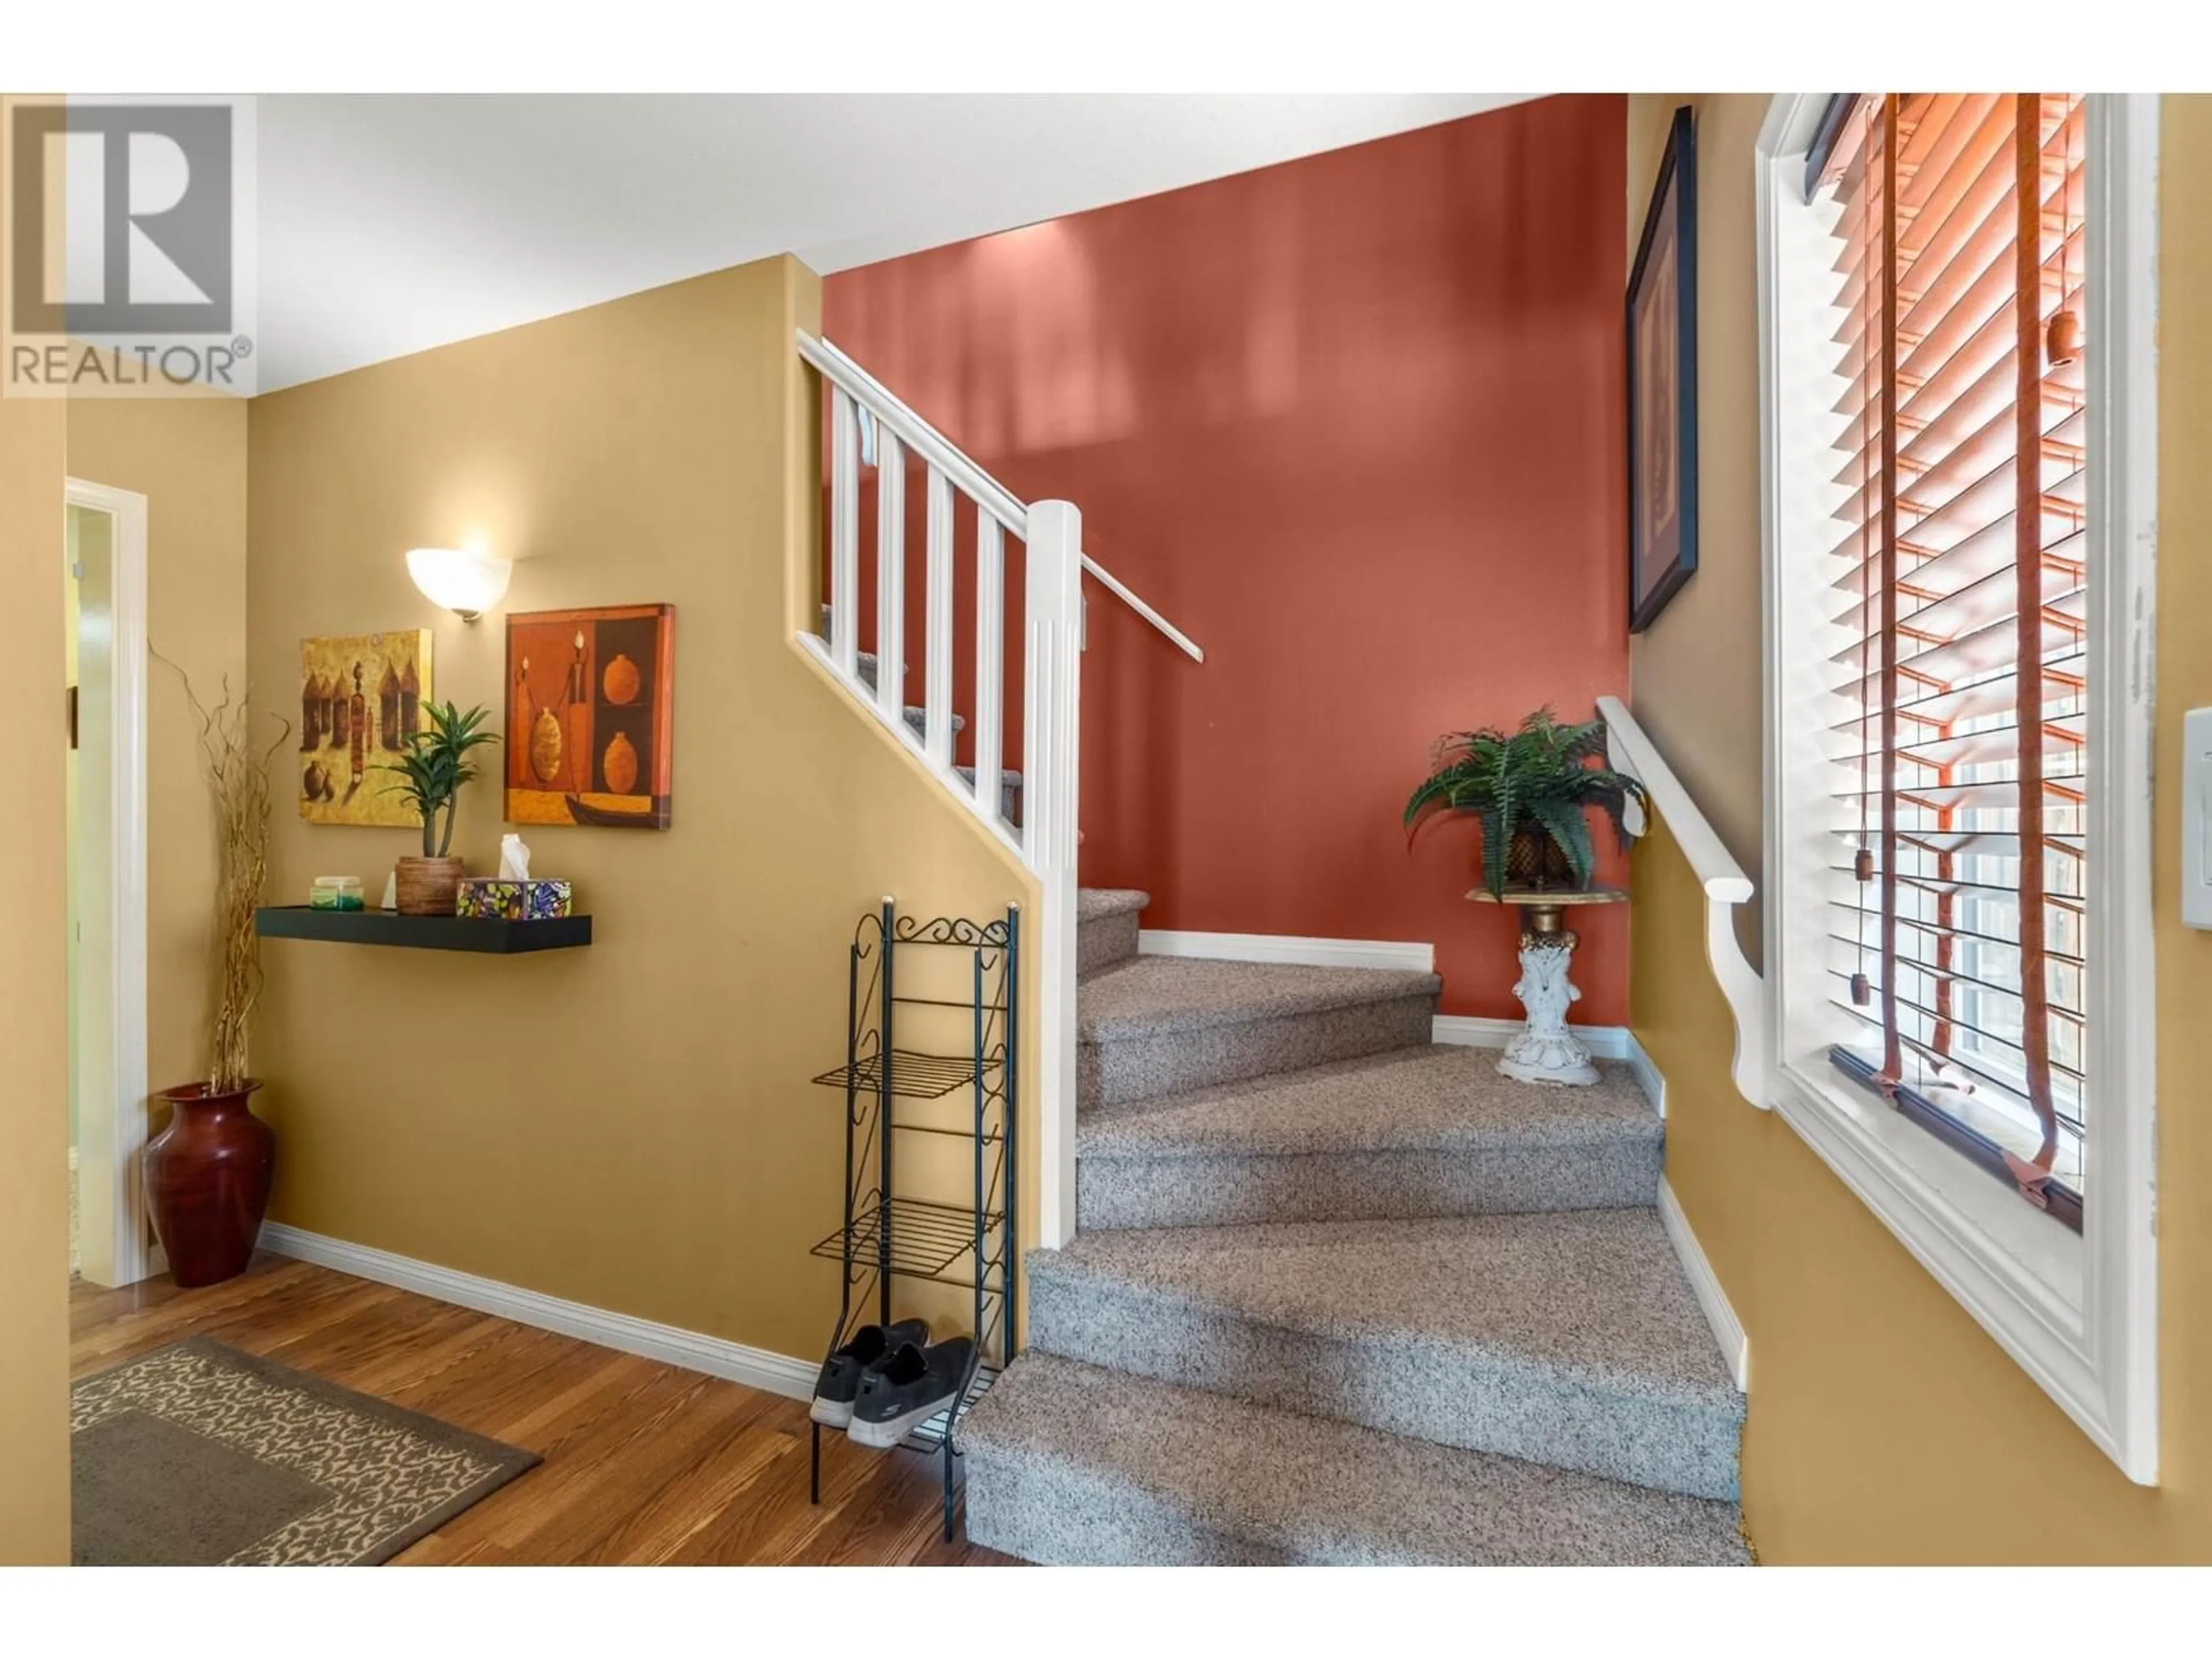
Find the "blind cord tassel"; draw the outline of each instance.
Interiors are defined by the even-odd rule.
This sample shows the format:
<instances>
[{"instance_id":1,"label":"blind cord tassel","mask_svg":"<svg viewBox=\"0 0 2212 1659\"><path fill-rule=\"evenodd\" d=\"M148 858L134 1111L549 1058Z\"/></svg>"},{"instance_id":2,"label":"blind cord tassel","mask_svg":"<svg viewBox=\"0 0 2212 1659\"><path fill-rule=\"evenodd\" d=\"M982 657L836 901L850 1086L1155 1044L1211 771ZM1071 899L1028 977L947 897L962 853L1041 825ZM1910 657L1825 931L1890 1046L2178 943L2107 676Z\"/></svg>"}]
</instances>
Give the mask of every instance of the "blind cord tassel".
<instances>
[{"instance_id":1,"label":"blind cord tassel","mask_svg":"<svg viewBox=\"0 0 2212 1659\"><path fill-rule=\"evenodd\" d=\"M2021 1196L2038 1208L2048 1209L2050 1200L2045 1187L2052 1178L2051 1171L2045 1163L2024 1160L2008 1151L2002 1154L2004 1163L2015 1182Z\"/></svg>"}]
</instances>

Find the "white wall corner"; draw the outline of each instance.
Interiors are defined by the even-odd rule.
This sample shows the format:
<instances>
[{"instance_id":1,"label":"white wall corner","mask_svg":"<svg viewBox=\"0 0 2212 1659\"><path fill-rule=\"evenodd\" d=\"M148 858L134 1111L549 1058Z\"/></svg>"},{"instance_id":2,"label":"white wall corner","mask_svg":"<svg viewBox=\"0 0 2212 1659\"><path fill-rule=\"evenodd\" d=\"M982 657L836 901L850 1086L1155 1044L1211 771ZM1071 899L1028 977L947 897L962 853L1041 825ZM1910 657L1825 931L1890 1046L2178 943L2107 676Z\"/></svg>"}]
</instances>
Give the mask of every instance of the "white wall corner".
<instances>
[{"instance_id":1,"label":"white wall corner","mask_svg":"<svg viewBox=\"0 0 2212 1659\"><path fill-rule=\"evenodd\" d=\"M1666 1115L1666 1082L1662 1074L1632 1030L1625 1031L1626 1057L1656 1115L1663 1120Z\"/></svg>"},{"instance_id":2,"label":"white wall corner","mask_svg":"<svg viewBox=\"0 0 2212 1659\"><path fill-rule=\"evenodd\" d=\"M1525 1022L1518 1019L1439 1014L1432 1021L1432 1042L1441 1044L1503 1048L1511 1038L1525 1029ZM1630 1034L1626 1027L1570 1024L1568 1029L1596 1058L1618 1060L1632 1059Z\"/></svg>"},{"instance_id":3,"label":"white wall corner","mask_svg":"<svg viewBox=\"0 0 2212 1659\"><path fill-rule=\"evenodd\" d=\"M258 1244L271 1252L524 1324L795 1399L811 1398L817 1375L817 1363L535 1291L447 1267L272 1222L263 1225Z\"/></svg>"},{"instance_id":4,"label":"white wall corner","mask_svg":"<svg viewBox=\"0 0 2212 1659\"><path fill-rule=\"evenodd\" d=\"M1658 1189L1658 1207L1662 1224L1739 1391L1748 1392L1748 1337L1667 1180L1662 1175Z\"/></svg>"}]
</instances>

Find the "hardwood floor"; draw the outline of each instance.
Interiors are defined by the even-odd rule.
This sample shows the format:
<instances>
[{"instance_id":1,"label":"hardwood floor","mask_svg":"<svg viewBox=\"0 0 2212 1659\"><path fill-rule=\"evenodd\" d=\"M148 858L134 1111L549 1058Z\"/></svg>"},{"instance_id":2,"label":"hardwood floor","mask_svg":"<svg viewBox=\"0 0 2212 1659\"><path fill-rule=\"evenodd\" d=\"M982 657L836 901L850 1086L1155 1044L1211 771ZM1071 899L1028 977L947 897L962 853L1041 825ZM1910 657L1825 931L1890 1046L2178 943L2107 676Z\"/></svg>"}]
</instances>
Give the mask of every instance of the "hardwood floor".
<instances>
[{"instance_id":1,"label":"hardwood floor","mask_svg":"<svg viewBox=\"0 0 2212 1659\"><path fill-rule=\"evenodd\" d=\"M805 1404L264 1253L241 1278L200 1291L179 1291L163 1279L115 1291L72 1285L73 1374L80 1376L187 1336L202 1334L540 1454L544 1462L408 1549L394 1564L1000 1565L1009 1559L941 1535L938 1463L912 1453L875 1454L824 1433L822 1504L808 1503L808 1428Z\"/></svg>"}]
</instances>

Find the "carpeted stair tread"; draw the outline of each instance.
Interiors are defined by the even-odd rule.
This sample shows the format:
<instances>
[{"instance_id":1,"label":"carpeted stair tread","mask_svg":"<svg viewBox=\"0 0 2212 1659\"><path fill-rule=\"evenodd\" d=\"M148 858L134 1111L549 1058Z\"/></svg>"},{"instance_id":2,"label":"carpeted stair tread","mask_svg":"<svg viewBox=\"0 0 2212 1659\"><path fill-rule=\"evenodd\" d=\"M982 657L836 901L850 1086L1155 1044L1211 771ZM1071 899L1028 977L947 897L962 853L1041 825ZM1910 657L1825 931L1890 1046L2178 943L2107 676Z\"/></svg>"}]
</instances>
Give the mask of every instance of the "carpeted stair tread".
<instances>
[{"instance_id":1,"label":"carpeted stair tread","mask_svg":"<svg viewBox=\"0 0 2212 1659\"><path fill-rule=\"evenodd\" d=\"M1085 981L1133 960L1138 953L1141 911L1150 902L1150 895L1135 890L1079 889L1078 921L1078 974Z\"/></svg>"},{"instance_id":2,"label":"carpeted stair tread","mask_svg":"<svg viewBox=\"0 0 2212 1659\"><path fill-rule=\"evenodd\" d=\"M1601 1081L1584 1088L1525 1084L1498 1073L1495 1049L1437 1043L1083 1113L1076 1126L1078 1158L1292 1156L1345 1152L1463 1150L1510 1146L1569 1151L1630 1142L1657 1147L1663 1128L1626 1063L1598 1061Z\"/></svg>"},{"instance_id":3,"label":"carpeted stair tread","mask_svg":"<svg viewBox=\"0 0 2212 1659\"><path fill-rule=\"evenodd\" d=\"M919 737L927 737L927 709L915 704L904 707L903 714L907 726ZM966 723L963 717L955 714L951 718L951 728L955 734L964 729Z\"/></svg>"},{"instance_id":4,"label":"carpeted stair tread","mask_svg":"<svg viewBox=\"0 0 2212 1659\"><path fill-rule=\"evenodd\" d=\"M863 686L872 691L878 684L879 659L878 653L863 650L856 653L856 672ZM918 735L925 735L927 729L927 709L920 705L905 705L902 711L906 724ZM825 604L823 607L822 640L828 645L830 623L830 607ZM951 728L956 733L964 730L967 723L964 717L956 712L951 716ZM912 673L912 664L905 664L902 669L902 679Z\"/></svg>"},{"instance_id":5,"label":"carpeted stair tread","mask_svg":"<svg viewBox=\"0 0 2212 1659\"><path fill-rule=\"evenodd\" d=\"M860 651L856 653L856 672L862 684L872 692L878 684L879 657L874 652ZM905 705L902 711L905 722L919 737L927 733L927 709L921 705ZM951 729L957 733L963 730L967 723L964 717L955 712L951 718ZM825 605L823 637L826 646L829 625L828 608ZM909 664L902 668L902 675L911 673Z\"/></svg>"},{"instance_id":6,"label":"carpeted stair tread","mask_svg":"<svg viewBox=\"0 0 2212 1659\"><path fill-rule=\"evenodd\" d=\"M1734 1505L1649 1490L1561 1469L1315 1419L1033 1352L1018 1359L972 1410L960 1437L969 1460L969 1535L977 1544L1045 1562L1550 1565L1741 1565L1747 1560Z\"/></svg>"},{"instance_id":7,"label":"carpeted stair tread","mask_svg":"<svg viewBox=\"0 0 2212 1659\"><path fill-rule=\"evenodd\" d=\"M1109 918L1142 910L1151 903L1151 895L1141 890L1086 888L1079 889L1078 920L1079 924L1102 921Z\"/></svg>"},{"instance_id":8,"label":"carpeted stair tread","mask_svg":"<svg viewBox=\"0 0 2212 1659\"><path fill-rule=\"evenodd\" d=\"M1164 957L1141 957L1085 983L1077 1009L1079 1041L1091 1044L1133 1036L1155 1036L1241 1023L1292 1017L1437 994L1443 984L1439 975L1420 971L1249 963Z\"/></svg>"},{"instance_id":9,"label":"carpeted stair tread","mask_svg":"<svg viewBox=\"0 0 2212 1659\"><path fill-rule=\"evenodd\" d=\"M1456 1445L1495 1451L1710 1498L1734 1498L1742 1404L1653 1209L1617 1209L1574 1212L1083 1232L1064 1249L1029 1254L1031 1344L1063 1356L1113 1356L1112 1364L1148 1376Z\"/></svg>"},{"instance_id":10,"label":"carpeted stair tread","mask_svg":"<svg viewBox=\"0 0 2212 1659\"><path fill-rule=\"evenodd\" d=\"M1376 1054L1428 1045L1440 979L1430 973L1150 957L1091 964L1078 996L1078 1111L1158 1098ZM1134 949L1134 916L1121 918L1124 948Z\"/></svg>"},{"instance_id":11,"label":"carpeted stair tread","mask_svg":"<svg viewBox=\"0 0 2212 1659\"><path fill-rule=\"evenodd\" d=\"M1079 1110L1077 1121L1078 1223L1081 1230L1228 1225L1242 1223L1405 1218L1653 1206L1663 1164L1663 1128L1623 1064L1600 1061L1601 1082L1583 1089L1517 1083L1498 1073L1494 1050L1419 1043L1347 1060Z\"/></svg>"},{"instance_id":12,"label":"carpeted stair tread","mask_svg":"<svg viewBox=\"0 0 2212 1659\"><path fill-rule=\"evenodd\" d=\"M1474 1348L1510 1358L1519 1369L1556 1372L1646 1397L1679 1399L1735 1412L1741 1401L1654 1209L1620 1210L1109 1231L1080 1234L1060 1250L1031 1249L1024 1260L1033 1283L1046 1277L1109 1286L1186 1305L1210 1307L1291 1334L1346 1339L1389 1337L1452 1358ZM1054 1341L1080 1340L1075 1333L1052 1333Z\"/></svg>"}]
</instances>

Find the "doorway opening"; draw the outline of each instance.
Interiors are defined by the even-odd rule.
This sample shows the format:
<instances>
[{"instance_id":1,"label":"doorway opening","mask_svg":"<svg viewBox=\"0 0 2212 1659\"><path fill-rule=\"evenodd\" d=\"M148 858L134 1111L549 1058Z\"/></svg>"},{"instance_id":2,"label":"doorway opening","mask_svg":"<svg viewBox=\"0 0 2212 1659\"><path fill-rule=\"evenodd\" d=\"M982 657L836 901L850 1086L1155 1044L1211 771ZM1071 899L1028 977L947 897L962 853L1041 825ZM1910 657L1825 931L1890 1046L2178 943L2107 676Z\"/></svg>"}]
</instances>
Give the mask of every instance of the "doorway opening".
<instances>
[{"instance_id":1,"label":"doorway opening","mask_svg":"<svg viewBox=\"0 0 2212 1659\"><path fill-rule=\"evenodd\" d=\"M146 990L146 500L142 495L70 478L65 486L64 538L70 713L67 777L68 1095L71 1176L71 1269L91 1283L112 1286L137 1283L149 1272L148 1222L139 1164L147 1130Z\"/></svg>"}]
</instances>

